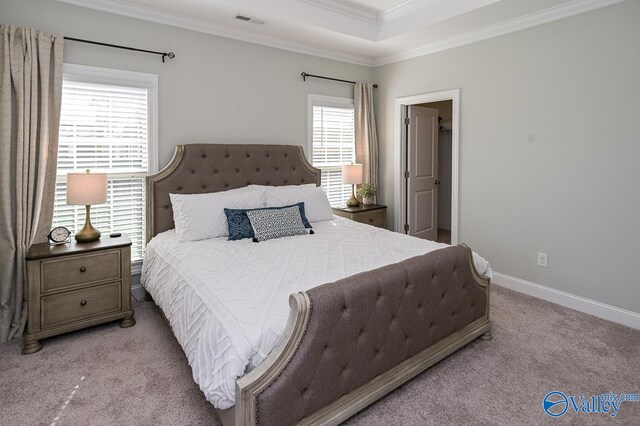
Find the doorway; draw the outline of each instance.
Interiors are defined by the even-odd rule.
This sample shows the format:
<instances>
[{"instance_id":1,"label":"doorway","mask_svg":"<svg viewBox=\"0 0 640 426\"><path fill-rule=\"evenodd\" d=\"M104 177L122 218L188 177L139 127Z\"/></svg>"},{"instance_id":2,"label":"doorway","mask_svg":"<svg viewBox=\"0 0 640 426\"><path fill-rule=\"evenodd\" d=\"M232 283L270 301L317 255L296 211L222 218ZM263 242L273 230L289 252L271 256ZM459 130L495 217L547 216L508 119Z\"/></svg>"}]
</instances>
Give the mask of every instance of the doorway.
<instances>
[{"instance_id":1,"label":"doorway","mask_svg":"<svg viewBox=\"0 0 640 426\"><path fill-rule=\"evenodd\" d=\"M458 139L459 90L446 91L400 98L396 99L395 153L396 157L395 178L395 230L421 238L452 244L458 244Z\"/></svg>"}]
</instances>

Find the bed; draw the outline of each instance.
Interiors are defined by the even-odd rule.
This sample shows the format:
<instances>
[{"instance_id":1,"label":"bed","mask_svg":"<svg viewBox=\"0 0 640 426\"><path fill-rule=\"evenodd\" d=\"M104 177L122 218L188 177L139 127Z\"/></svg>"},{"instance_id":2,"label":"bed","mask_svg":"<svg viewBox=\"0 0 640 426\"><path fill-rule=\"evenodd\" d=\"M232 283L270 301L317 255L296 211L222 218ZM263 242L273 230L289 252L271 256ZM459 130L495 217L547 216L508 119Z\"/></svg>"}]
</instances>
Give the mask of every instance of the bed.
<instances>
[{"instance_id":1,"label":"bed","mask_svg":"<svg viewBox=\"0 0 640 426\"><path fill-rule=\"evenodd\" d=\"M320 171L307 164L301 147L286 145L237 145L205 144L177 146L175 156L164 170L147 178L147 245L142 277L143 285L165 315L192 368L194 378L225 424L338 424L476 337L490 339L489 300L489 278L491 270L487 262L464 245L454 247L410 237L341 218L313 223L314 234L253 243L250 239L231 241L221 237L180 243L176 238L169 194L217 192L252 185L281 186L320 183Z\"/></svg>"}]
</instances>

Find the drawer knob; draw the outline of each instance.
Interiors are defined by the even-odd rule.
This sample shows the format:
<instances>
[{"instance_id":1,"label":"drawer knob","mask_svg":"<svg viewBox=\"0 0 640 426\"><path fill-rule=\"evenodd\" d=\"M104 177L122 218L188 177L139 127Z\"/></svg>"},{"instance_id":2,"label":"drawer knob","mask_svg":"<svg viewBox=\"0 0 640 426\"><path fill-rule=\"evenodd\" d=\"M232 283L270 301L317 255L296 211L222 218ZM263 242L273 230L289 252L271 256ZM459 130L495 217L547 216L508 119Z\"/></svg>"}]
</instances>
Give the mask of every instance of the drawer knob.
<instances>
[{"instance_id":1,"label":"drawer knob","mask_svg":"<svg viewBox=\"0 0 640 426\"><path fill-rule=\"evenodd\" d=\"M86 266L85 268L84 266L80 268L80 272L82 273L86 272Z\"/></svg>"},{"instance_id":2,"label":"drawer knob","mask_svg":"<svg viewBox=\"0 0 640 426\"><path fill-rule=\"evenodd\" d=\"M87 301L86 300L82 300L80 303L81 306L85 306L87 303Z\"/></svg>"},{"instance_id":3,"label":"drawer knob","mask_svg":"<svg viewBox=\"0 0 640 426\"><path fill-rule=\"evenodd\" d=\"M372 218L369 219L370 222L374 222L374 219Z\"/></svg>"}]
</instances>

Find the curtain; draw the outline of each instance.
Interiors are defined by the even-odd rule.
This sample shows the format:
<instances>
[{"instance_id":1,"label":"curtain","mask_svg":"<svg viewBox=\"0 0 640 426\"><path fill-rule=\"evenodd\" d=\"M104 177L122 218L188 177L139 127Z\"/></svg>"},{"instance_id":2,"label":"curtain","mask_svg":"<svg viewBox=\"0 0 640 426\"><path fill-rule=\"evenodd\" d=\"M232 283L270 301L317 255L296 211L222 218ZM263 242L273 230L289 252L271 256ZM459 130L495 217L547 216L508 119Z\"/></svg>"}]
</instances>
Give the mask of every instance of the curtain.
<instances>
[{"instance_id":1,"label":"curtain","mask_svg":"<svg viewBox=\"0 0 640 426\"><path fill-rule=\"evenodd\" d=\"M62 86L63 37L44 33L31 29L0 25L0 264L0 342L4 342L23 333L27 318L25 283L25 255L32 243L45 241L52 219L56 176L57 148Z\"/></svg>"},{"instance_id":2,"label":"curtain","mask_svg":"<svg viewBox=\"0 0 640 426\"><path fill-rule=\"evenodd\" d=\"M373 84L357 82L354 89L354 115L355 137L355 146L356 162L363 164L363 181L374 185L378 190L378 143L374 111L373 96Z\"/></svg>"}]
</instances>

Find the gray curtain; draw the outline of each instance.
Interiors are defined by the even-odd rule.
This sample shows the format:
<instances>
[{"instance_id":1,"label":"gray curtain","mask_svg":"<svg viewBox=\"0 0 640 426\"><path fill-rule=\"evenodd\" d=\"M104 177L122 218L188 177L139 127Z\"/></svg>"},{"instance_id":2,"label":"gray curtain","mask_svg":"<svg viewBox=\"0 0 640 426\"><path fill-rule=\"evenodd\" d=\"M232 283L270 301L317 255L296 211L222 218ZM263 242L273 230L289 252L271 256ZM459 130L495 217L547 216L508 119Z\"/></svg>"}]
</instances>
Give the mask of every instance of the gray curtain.
<instances>
[{"instance_id":1,"label":"gray curtain","mask_svg":"<svg viewBox=\"0 0 640 426\"><path fill-rule=\"evenodd\" d=\"M378 189L378 143L374 111L373 94L373 84L357 82L354 89L354 114L355 136L356 162L363 164L363 181L374 185Z\"/></svg>"},{"instance_id":2,"label":"gray curtain","mask_svg":"<svg viewBox=\"0 0 640 426\"><path fill-rule=\"evenodd\" d=\"M25 283L25 255L32 243L45 241L52 219L54 196L62 85L63 37L44 33L31 29L0 25L0 264L0 342L4 342L23 333L27 317Z\"/></svg>"}]
</instances>

